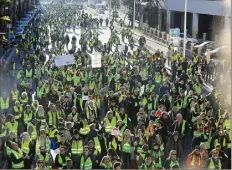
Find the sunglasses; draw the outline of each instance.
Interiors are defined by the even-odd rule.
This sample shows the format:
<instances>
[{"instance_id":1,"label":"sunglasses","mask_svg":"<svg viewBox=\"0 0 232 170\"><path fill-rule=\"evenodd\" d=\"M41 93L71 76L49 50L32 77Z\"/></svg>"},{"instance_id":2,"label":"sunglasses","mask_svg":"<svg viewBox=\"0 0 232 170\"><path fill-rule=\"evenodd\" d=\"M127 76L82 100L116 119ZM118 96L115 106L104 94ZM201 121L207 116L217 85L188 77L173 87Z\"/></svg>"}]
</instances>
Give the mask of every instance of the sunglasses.
<instances>
[{"instance_id":1,"label":"sunglasses","mask_svg":"<svg viewBox=\"0 0 232 170\"><path fill-rule=\"evenodd\" d=\"M175 153L173 154L171 155L178 155Z\"/></svg>"},{"instance_id":2,"label":"sunglasses","mask_svg":"<svg viewBox=\"0 0 232 170\"><path fill-rule=\"evenodd\" d=\"M88 152L88 150L84 150L84 152Z\"/></svg>"},{"instance_id":3,"label":"sunglasses","mask_svg":"<svg viewBox=\"0 0 232 170\"><path fill-rule=\"evenodd\" d=\"M64 150L60 150L60 152L64 152Z\"/></svg>"}]
</instances>

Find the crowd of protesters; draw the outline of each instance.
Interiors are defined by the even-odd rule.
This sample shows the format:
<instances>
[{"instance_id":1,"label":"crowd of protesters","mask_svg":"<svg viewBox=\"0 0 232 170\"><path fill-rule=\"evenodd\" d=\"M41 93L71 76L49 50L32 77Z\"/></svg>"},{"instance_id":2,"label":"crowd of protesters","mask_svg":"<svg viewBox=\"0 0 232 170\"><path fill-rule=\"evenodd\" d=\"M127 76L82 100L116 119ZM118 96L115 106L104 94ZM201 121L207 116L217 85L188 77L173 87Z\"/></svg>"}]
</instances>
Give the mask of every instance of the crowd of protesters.
<instances>
[{"instance_id":1,"label":"crowd of protesters","mask_svg":"<svg viewBox=\"0 0 232 170\"><path fill-rule=\"evenodd\" d=\"M165 60L163 52L158 51L152 55L145 47L146 41L144 37L139 38L139 47L133 48L134 41L131 30L123 28L120 32L121 37L116 33L113 20L94 19L90 14L66 6L62 3L55 3L43 7L39 18L29 28L22 37L21 46L20 66L14 73L17 80L9 96L4 92L0 98L1 115L0 120L0 163L7 162L6 168L11 169L146 169L178 169L182 168L197 169L231 169L231 134L230 129L231 99L228 93L230 87L227 73L223 75L217 74L219 80L212 92L205 94L203 88L204 77L202 78L200 63L206 62L201 56L193 56L192 61L186 61L181 54L173 51L170 59L171 71L165 69ZM60 67L53 66L53 56L59 56L68 52L74 55L77 64ZM91 62L90 55L95 51L100 52L102 57L102 68L91 68ZM98 28L111 28L111 36L107 44L102 43L98 35ZM191 151L186 160L184 153L186 140L192 137ZM76 36L70 37L66 34L69 29L75 33L75 29L81 29L79 43ZM119 44L123 44L125 47L121 52L118 48ZM230 71L230 67L225 64L226 70ZM212 80L212 75L208 76L207 80ZM67 50L71 42L72 48ZM77 49L77 42L81 48Z\"/></svg>"}]
</instances>

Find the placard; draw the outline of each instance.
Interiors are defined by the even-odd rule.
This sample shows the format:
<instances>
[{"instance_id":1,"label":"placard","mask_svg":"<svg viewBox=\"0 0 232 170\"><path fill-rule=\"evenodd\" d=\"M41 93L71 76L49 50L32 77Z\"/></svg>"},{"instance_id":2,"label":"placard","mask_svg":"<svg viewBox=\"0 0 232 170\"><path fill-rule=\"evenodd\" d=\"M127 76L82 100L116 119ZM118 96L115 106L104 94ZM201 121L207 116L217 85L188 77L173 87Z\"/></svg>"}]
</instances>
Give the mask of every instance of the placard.
<instances>
[{"instance_id":1,"label":"placard","mask_svg":"<svg viewBox=\"0 0 232 170\"><path fill-rule=\"evenodd\" d=\"M54 61L56 67L62 67L62 66L75 64L75 59L73 55L61 55L63 56L59 56L53 57Z\"/></svg>"},{"instance_id":2,"label":"placard","mask_svg":"<svg viewBox=\"0 0 232 170\"><path fill-rule=\"evenodd\" d=\"M92 54L91 55L91 62L92 68L100 68L101 66L101 53L94 53Z\"/></svg>"}]
</instances>

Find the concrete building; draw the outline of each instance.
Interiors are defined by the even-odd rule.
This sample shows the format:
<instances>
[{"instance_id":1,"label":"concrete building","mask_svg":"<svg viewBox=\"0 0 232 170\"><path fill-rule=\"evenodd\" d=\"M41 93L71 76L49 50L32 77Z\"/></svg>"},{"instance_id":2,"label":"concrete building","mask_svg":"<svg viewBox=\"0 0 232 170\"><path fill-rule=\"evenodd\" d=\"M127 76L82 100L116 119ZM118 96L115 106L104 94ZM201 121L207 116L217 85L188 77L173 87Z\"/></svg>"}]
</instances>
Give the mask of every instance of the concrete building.
<instances>
[{"instance_id":1,"label":"concrete building","mask_svg":"<svg viewBox=\"0 0 232 170\"><path fill-rule=\"evenodd\" d=\"M221 30L230 24L231 10L231 0L188 0L187 12L187 33L194 38L202 38L204 33L206 33L206 39L210 40L214 40L216 34ZM165 3L164 10L162 13L163 16L161 17L166 19L162 20L160 28L168 32L170 28L180 28L181 32L185 31L184 30L184 14L185 0L163 0ZM163 12L166 11L166 15L165 12Z\"/></svg>"}]
</instances>

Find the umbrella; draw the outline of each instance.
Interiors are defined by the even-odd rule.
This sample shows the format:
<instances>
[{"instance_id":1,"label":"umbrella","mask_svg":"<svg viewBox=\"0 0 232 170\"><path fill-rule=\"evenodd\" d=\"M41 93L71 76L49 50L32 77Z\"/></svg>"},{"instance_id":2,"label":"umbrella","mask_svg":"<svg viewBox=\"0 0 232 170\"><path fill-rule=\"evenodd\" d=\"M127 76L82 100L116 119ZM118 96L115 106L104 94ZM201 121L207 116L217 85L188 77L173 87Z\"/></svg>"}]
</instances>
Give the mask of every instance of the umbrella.
<instances>
[{"instance_id":1,"label":"umbrella","mask_svg":"<svg viewBox=\"0 0 232 170\"><path fill-rule=\"evenodd\" d=\"M4 16L0 18L2 20L11 22L11 20L9 16Z\"/></svg>"}]
</instances>

